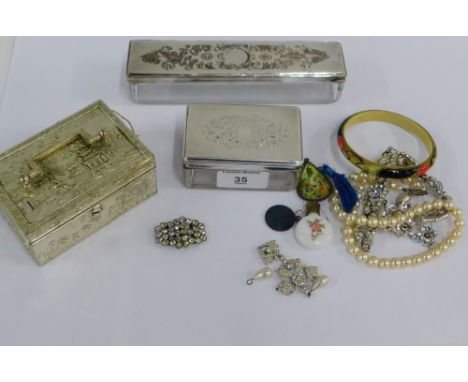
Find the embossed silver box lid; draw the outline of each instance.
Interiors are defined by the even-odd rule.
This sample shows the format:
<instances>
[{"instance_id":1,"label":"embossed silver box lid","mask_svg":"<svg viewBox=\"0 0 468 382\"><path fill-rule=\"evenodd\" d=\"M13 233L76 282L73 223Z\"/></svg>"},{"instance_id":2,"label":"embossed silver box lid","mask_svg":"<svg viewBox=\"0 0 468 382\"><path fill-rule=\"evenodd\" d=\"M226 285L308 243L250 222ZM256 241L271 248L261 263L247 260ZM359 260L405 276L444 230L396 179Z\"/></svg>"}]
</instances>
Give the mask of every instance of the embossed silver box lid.
<instances>
[{"instance_id":1,"label":"embossed silver box lid","mask_svg":"<svg viewBox=\"0 0 468 382\"><path fill-rule=\"evenodd\" d=\"M204 104L190 104L187 109L187 121L183 153L184 157L184 166L190 168L243 169L267 170L284 169L296 170L301 167L303 163L302 136L300 111L297 107L287 106Z\"/></svg>"},{"instance_id":2,"label":"embossed silver box lid","mask_svg":"<svg viewBox=\"0 0 468 382\"><path fill-rule=\"evenodd\" d=\"M130 42L127 66L127 78L130 85L133 99L142 102L221 102L248 103L252 102L269 103L317 103L334 101L340 97L346 76L346 69L341 45L335 42L287 41L184 41L155 40L135 40Z\"/></svg>"}]
</instances>

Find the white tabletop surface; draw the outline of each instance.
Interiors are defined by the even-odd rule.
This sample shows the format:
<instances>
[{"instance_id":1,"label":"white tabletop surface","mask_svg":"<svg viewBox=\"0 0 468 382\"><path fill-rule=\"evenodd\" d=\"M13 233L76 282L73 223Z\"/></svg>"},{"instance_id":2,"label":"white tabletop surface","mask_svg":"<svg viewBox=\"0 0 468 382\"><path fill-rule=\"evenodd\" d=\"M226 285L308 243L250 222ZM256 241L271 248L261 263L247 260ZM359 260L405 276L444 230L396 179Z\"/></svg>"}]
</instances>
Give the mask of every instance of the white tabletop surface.
<instances>
[{"instance_id":1,"label":"white tabletop surface","mask_svg":"<svg viewBox=\"0 0 468 382\"><path fill-rule=\"evenodd\" d=\"M3 96L7 81L11 59L13 52L14 43L15 39L14 37L0 37L0 108L2 102Z\"/></svg>"},{"instance_id":2,"label":"white tabletop surface","mask_svg":"<svg viewBox=\"0 0 468 382\"><path fill-rule=\"evenodd\" d=\"M367 268L348 255L339 239L339 223L323 206L335 229L336 237L332 244L319 252L307 252L296 243L292 232L275 233L264 224L263 215L269 206L280 203L299 209L303 204L294 192L195 190L185 188L181 182L181 139L184 127L185 105L141 105L130 102L124 75L128 38L18 38L16 44L0 116L0 148L2 152L99 98L131 120L142 141L157 155L159 193L43 267L37 266L4 220L0 219L0 344L280 344L468 344L468 259L466 239L462 238L456 247L432 263L409 269L387 271ZM315 164L327 163L343 172L354 169L337 153L333 138L341 121L352 113L366 109L386 109L408 115L429 129L438 145L439 155L431 174L441 179L457 204L463 208L466 204L468 147L467 138L468 39L400 38L337 38L343 45L349 74L342 98L331 105L301 105L305 153ZM309 299L300 294L282 296L275 291L276 279L264 281L250 287L245 284L246 277L263 266L256 252L256 246L275 238L286 256L302 258L304 262L316 265L330 277L330 283ZM152 229L156 223L181 215L197 218L206 223L209 239L205 244L182 251L159 247L153 242ZM422 248L406 239L395 239L389 235L380 239L375 249L382 256L414 254ZM376 146L363 138L358 144L376 153L390 144L399 145L399 133L389 130L387 140ZM400 148L418 151L417 143L405 139Z\"/></svg>"}]
</instances>

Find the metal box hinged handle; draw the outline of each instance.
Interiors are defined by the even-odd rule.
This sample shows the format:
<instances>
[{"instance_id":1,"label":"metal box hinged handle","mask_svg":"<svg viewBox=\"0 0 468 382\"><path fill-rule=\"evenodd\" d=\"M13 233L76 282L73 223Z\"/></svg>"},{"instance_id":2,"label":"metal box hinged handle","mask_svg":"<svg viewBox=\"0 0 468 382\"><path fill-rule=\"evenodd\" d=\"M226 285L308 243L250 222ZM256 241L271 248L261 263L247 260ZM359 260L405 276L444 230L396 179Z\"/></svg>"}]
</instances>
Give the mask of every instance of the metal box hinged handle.
<instances>
[{"instance_id":1,"label":"metal box hinged handle","mask_svg":"<svg viewBox=\"0 0 468 382\"><path fill-rule=\"evenodd\" d=\"M76 134L34 156L31 160L27 161L27 165L30 169L29 173L21 175L20 180L25 186L39 183L43 178L45 174L44 168L42 164L42 161L57 151L62 149L66 146L78 140L82 140L88 147L94 146L105 141L106 139L106 134L102 129L95 135L83 129Z\"/></svg>"}]
</instances>

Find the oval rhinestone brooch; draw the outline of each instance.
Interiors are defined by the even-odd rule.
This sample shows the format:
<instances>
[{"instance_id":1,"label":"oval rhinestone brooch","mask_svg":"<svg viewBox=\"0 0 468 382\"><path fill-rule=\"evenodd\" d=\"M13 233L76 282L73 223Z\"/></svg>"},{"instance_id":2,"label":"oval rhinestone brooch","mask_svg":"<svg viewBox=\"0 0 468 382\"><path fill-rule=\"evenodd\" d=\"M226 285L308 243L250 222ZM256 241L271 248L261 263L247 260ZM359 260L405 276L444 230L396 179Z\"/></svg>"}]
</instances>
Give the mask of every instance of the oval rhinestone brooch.
<instances>
[{"instance_id":1,"label":"oval rhinestone brooch","mask_svg":"<svg viewBox=\"0 0 468 382\"><path fill-rule=\"evenodd\" d=\"M158 244L166 246L174 246L179 249L188 247L192 244L199 244L207 240L205 225L197 220L184 217L180 217L168 222L163 222L159 224L154 228L155 240Z\"/></svg>"}]
</instances>

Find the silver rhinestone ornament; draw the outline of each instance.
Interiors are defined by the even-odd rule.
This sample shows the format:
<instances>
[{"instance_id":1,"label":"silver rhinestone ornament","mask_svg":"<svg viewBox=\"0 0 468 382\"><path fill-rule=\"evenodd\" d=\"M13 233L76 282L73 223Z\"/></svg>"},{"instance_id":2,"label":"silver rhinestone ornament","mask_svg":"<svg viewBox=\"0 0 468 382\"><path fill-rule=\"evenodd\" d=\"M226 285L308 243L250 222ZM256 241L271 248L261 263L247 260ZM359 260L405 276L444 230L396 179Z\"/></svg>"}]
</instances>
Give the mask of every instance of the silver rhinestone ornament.
<instances>
[{"instance_id":1,"label":"silver rhinestone ornament","mask_svg":"<svg viewBox=\"0 0 468 382\"><path fill-rule=\"evenodd\" d=\"M180 217L168 222L163 222L157 225L154 229L155 239L156 243L166 246L174 246L179 249L188 247L193 244L199 244L207 240L205 225L197 220L184 217Z\"/></svg>"},{"instance_id":2,"label":"silver rhinestone ornament","mask_svg":"<svg viewBox=\"0 0 468 382\"><path fill-rule=\"evenodd\" d=\"M401 167L410 166L415 164L415 160L407 153L396 149L390 146L385 150L377 161L379 163L388 166L394 166Z\"/></svg>"},{"instance_id":3,"label":"silver rhinestone ornament","mask_svg":"<svg viewBox=\"0 0 468 382\"><path fill-rule=\"evenodd\" d=\"M364 196L362 201L363 205L363 214L367 216L372 215L377 215L383 213L387 206L387 202L386 197L388 193L388 189L385 185L385 181L382 181L377 184L370 186Z\"/></svg>"},{"instance_id":4,"label":"silver rhinestone ornament","mask_svg":"<svg viewBox=\"0 0 468 382\"><path fill-rule=\"evenodd\" d=\"M363 251L366 252L370 252L371 248L373 244L376 232L376 230L368 227L360 227L357 231L355 238L355 239L360 246Z\"/></svg>"},{"instance_id":5,"label":"silver rhinestone ornament","mask_svg":"<svg viewBox=\"0 0 468 382\"><path fill-rule=\"evenodd\" d=\"M276 241L270 241L259 247L258 251L265 265L270 264L275 261L279 261L281 264L276 271L280 278L280 282L276 288L277 291L285 295L290 295L297 290L310 297L314 291L328 283L328 277L325 275L320 275L316 266L312 266L304 265L300 259L289 259L280 253L278 245ZM270 268L266 267L255 274L247 280L247 284L251 285L254 280L266 279L272 277L272 272Z\"/></svg>"}]
</instances>

